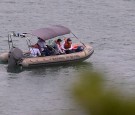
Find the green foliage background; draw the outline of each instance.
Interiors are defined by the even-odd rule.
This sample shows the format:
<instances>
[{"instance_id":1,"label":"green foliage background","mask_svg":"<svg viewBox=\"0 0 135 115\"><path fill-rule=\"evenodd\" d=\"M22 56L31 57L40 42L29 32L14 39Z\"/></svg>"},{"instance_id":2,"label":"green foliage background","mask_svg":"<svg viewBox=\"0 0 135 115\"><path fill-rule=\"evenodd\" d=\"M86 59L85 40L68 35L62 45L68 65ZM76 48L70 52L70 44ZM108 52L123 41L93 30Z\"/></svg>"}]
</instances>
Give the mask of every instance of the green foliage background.
<instances>
[{"instance_id":1,"label":"green foliage background","mask_svg":"<svg viewBox=\"0 0 135 115\"><path fill-rule=\"evenodd\" d=\"M128 97L121 94L118 90L110 88L106 88L105 85L104 75L100 73L96 72L90 72L86 71L88 72L84 72L79 75L80 77L80 79L74 84L73 89L73 95L76 101L81 105L83 109L85 109L87 114L90 115L135 115L135 98Z\"/></svg>"}]
</instances>

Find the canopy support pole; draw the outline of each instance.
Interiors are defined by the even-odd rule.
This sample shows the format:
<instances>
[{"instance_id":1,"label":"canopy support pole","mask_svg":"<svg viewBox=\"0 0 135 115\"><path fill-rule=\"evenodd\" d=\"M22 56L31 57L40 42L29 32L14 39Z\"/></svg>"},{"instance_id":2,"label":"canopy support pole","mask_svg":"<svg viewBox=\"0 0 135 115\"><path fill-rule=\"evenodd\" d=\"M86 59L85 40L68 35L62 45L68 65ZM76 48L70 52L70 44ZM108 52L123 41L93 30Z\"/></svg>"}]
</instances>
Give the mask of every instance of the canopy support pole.
<instances>
[{"instance_id":1,"label":"canopy support pole","mask_svg":"<svg viewBox=\"0 0 135 115\"><path fill-rule=\"evenodd\" d=\"M13 44L12 37L11 36L13 35L9 34L8 35L8 39L9 51L11 49L11 45L13 48ZM12 34L14 34L13 32Z\"/></svg>"},{"instance_id":2,"label":"canopy support pole","mask_svg":"<svg viewBox=\"0 0 135 115\"><path fill-rule=\"evenodd\" d=\"M75 34L71 32L75 37L76 38L80 41L80 43L84 44L82 45L86 47L86 45L82 42L81 41Z\"/></svg>"}]
</instances>

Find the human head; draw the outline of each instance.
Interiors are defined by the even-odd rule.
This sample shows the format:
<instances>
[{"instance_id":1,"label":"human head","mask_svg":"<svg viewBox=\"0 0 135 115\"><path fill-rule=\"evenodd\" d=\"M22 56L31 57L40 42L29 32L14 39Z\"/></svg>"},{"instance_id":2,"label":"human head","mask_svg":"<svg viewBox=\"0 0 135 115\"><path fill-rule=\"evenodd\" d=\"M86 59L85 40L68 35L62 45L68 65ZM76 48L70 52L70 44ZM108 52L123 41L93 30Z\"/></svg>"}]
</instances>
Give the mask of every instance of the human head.
<instances>
[{"instance_id":1,"label":"human head","mask_svg":"<svg viewBox=\"0 0 135 115\"><path fill-rule=\"evenodd\" d=\"M38 48L40 47L36 44L31 46L34 48Z\"/></svg>"},{"instance_id":2,"label":"human head","mask_svg":"<svg viewBox=\"0 0 135 115\"><path fill-rule=\"evenodd\" d=\"M67 38L67 41L73 41L69 38Z\"/></svg>"},{"instance_id":3,"label":"human head","mask_svg":"<svg viewBox=\"0 0 135 115\"><path fill-rule=\"evenodd\" d=\"M57 42L62 42L62 40L61 39L57 39Z\"/></svg>"},{"instance_id":4,"label":"human head","mask_svg":"<svg viewBox=\"0 0 135 115\"><path fill-rule=\"evenodd\" d=\"M67 38L67 42L72 43L72 40L69 38Z\"/></svg>"}]
</instances>

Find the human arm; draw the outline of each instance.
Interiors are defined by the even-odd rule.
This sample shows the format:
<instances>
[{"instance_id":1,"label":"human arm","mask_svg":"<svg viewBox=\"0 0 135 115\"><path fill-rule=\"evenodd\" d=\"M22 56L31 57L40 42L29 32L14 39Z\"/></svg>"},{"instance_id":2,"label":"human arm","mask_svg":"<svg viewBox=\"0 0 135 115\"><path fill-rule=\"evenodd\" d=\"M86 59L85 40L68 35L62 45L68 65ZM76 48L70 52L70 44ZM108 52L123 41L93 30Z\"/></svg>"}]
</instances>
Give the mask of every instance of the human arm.
<instances>
[{"instance_id":1,"label":"human arm","mask_svg":"<svg viewBox=\"0 0 135 115\"><path fill-rule=\"evenodd\" d=\"M73 49L73 45L71 43L71 47L68 49L71 50Z\"/></svg>"},{"instance_id":2,"label":"human arm","mask_svg":"<svg viewBox=\"0 0 135 115\"><path fill-rule=\"evenodd\" d=\"M41 56L41 53L39 49L37 49L37 55L40 56Z\"/></svg>"},{"instance_id":3,"label":"human arm","mask_svg":"<svg viewBox=\"0 0 135 115\"><path fill-rule=\"evenodd\" d=\"M63 51L66 50L64 47L65 42L63 42L61 46L61 48Z\"/></svg>"},{"instance_id":4,"label":"human arm","mask_svg":"<svg viewBox=\"0 0 135 115\"><path fill-rule=\"evenodd\" d=\"M57 48L60 54L61 53L65 53L65 51L61 48L63 47L60 47L57 43Z\"/></svg>"}]
</instances>

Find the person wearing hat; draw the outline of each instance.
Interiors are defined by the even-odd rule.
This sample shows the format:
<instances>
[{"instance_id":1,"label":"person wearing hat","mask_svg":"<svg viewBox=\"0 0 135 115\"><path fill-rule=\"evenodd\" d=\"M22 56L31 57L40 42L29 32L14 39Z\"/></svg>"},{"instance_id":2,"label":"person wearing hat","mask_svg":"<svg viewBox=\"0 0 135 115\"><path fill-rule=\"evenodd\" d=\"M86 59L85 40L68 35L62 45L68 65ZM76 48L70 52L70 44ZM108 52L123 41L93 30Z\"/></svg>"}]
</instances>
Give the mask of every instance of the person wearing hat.
<instances>
[{"instance_id":1,"label":"person wearing hat","mask_svg":"<svg viewBox=\"0 0 135 115\"><path fill-rule=\"evenodd\" d=\"M44 50L45 46L45 41L39 37L38 36L38 40L37 44L39 47L40 52L42 52Z\"/></svg>"},{"instance_id":2,"label":"person wearing hat","mask_svg":"<svg viewBox=\"0 0 135 115\"><path fill-rule=\"evenodd\" d=\"M72 40L69 38L67 38L67 40L66 38L62 48L66 51L64 52L68 54L70 53L74 53L73 52Z\"/></svg>"}]
</instances>

